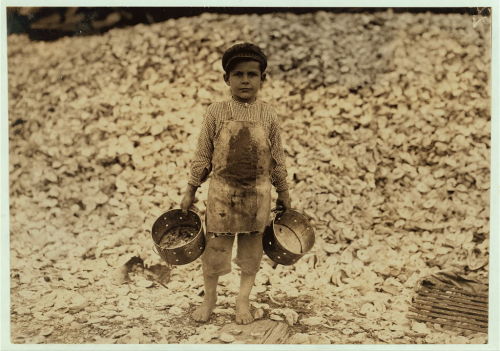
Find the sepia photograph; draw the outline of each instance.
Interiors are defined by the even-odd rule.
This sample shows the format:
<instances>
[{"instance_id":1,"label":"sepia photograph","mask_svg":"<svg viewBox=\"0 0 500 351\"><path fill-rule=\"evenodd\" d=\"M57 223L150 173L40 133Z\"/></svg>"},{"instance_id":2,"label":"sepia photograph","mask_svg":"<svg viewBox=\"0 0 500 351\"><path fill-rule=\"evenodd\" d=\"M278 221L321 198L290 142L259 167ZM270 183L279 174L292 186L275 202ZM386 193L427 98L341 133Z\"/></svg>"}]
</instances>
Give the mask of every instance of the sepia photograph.
<instances>
[{"instance_id":1,"label":"sepia photograph","mask_svg":"<svg viewBox=\"0 0 500 351\"><path fill-rule=\"evenodd\" d=\"M491 228L493 78L493 7L110 7L4 7L6 77L3 137L8 148L4 168L8 188L1 190L8 207L2 214L2 243L7 281L2 281L3 322L9 325L1 349L16 350L32 344L94 345L104 350L106 346L138 344L183 346L272 345L277 349L320 344L322 349L340 349L346 345L443 345L498 346L498 337L492 333L491 295L492 271Z\"/></svg>"}]
</instances>

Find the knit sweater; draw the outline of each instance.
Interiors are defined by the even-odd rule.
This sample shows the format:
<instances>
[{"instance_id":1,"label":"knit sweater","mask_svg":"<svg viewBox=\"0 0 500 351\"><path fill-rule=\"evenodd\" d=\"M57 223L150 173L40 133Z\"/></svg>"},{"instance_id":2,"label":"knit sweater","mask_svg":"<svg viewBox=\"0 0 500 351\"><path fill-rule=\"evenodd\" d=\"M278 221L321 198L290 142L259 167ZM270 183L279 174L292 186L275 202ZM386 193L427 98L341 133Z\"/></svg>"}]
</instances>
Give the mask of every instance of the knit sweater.
<instances>
[{"instance_id":1,"label":"knit sweater","mask_svg":"<svg viewBox=\"0 0 500 351\"><path fill-rule=\"evenodd\" d=\"M212 104L208 107L204 117L200 133L194 158L191 165L191 172L188 184L198 187L204 182L211 171L212 156L214 149L214 139L222 127L224 121L230 118L237 121L250 121L258 123L263 126L267 134L270 145L272 161L271 174L271 182L278 192L289 189L286 181L287 175L284 153L281 140L279 123L276 111L268 104L257 100L252 103L242 103L233 99L228 101L218 102Z\"/></svg>"}]
</instances>

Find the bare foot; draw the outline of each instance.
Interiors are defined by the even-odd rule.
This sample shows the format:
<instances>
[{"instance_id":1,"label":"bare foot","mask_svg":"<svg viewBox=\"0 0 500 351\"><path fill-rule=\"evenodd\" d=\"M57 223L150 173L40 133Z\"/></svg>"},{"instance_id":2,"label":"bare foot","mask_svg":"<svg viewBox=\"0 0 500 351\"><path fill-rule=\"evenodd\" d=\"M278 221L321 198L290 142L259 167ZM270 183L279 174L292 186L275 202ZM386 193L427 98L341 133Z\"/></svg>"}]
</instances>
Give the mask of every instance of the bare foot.
<instances>
[{"instance_id":1,"label":"bare foot","mask_svg":"<svg viewBox=\"0 0 500 351\"><path fill-rule=\"evenodd\" d=\"M254 319L250 311L249 301L247 300L237 300L236 305L235 319L237 324L247 324L251 323Z\"/></svg>"},{"instance_id":2,"label":"bare foot","mask_svg":"<svg viewBox=\"0 0 500 351\"><path fill-rule=\"evenodd\" d=\"M205 322L209 319L212 312L215 307L215 303L217 303L213 300L209 300L205 299L201 305L195 309L195 310L192 314L192 318L196 321L201 322Z\"/></svg>"}]
</instances>

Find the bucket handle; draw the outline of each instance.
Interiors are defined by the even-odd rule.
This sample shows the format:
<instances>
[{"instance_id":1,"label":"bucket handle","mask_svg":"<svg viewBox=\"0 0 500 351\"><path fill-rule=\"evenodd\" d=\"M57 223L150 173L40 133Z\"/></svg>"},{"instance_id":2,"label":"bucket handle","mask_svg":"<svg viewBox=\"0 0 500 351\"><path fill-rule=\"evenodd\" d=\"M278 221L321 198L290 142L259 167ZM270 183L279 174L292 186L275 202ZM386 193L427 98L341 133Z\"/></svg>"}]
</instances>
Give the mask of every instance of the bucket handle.
<instances>
[{"instance_id":1,"label":"bucket handle","mask_svg":"<svg viewBox=\"0 0 500 351\"><path fill-rule=\"evenodd\" d=\"M280 213L282 213L287 212L285 211L287 210L282 207L275 207L271 209L271 212L273 212L277 214Z\"/></svg>"},{"instance_id":2,"label":"bucket handle","mask_svg":"<svg viewBox=\"0 0 500 351\"><path fill-rule=\"evenodd\" d=\"M280 208L276 207L271 209L271 212L273 212L277 214L282 214L289 210L295 210L292 208L286 209L284 210L283 208L279 207ZM314 218L302 212L298 212L305 217L310 221L313 221L314 219Z\"/></svg>"},{"instance_id":3,"label":"bucket handle","mask_svg":"<svg viewBox=\"0 0 500 351\"><path fill-rule=\"evenodd\" d=\"M152 249L152 251L158 255L158 256L162 257L158 251L157 246L156 244L153 244Z\"/></svg>"}]
</instances>

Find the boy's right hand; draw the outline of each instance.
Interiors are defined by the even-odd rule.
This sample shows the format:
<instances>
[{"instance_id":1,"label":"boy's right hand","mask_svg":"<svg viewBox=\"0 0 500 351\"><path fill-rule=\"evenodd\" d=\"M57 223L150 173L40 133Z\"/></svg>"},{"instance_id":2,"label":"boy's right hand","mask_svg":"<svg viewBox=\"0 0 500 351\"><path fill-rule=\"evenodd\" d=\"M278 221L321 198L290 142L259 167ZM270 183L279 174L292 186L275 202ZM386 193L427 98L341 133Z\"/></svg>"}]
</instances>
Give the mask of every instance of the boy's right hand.
<instances>
[{"instance_id":1,"label":"boy's right hand","mask_svg":"<svg viewBox=\"0 0 500 351\"><path fill-rule=\"evenodd\" d=\"M285 211L289 209L291 209L291 201L288 190L284 190L286 191L278 192L278 197L276 203L276 208L280 211Z\"/></svg>"}]
</instances>

